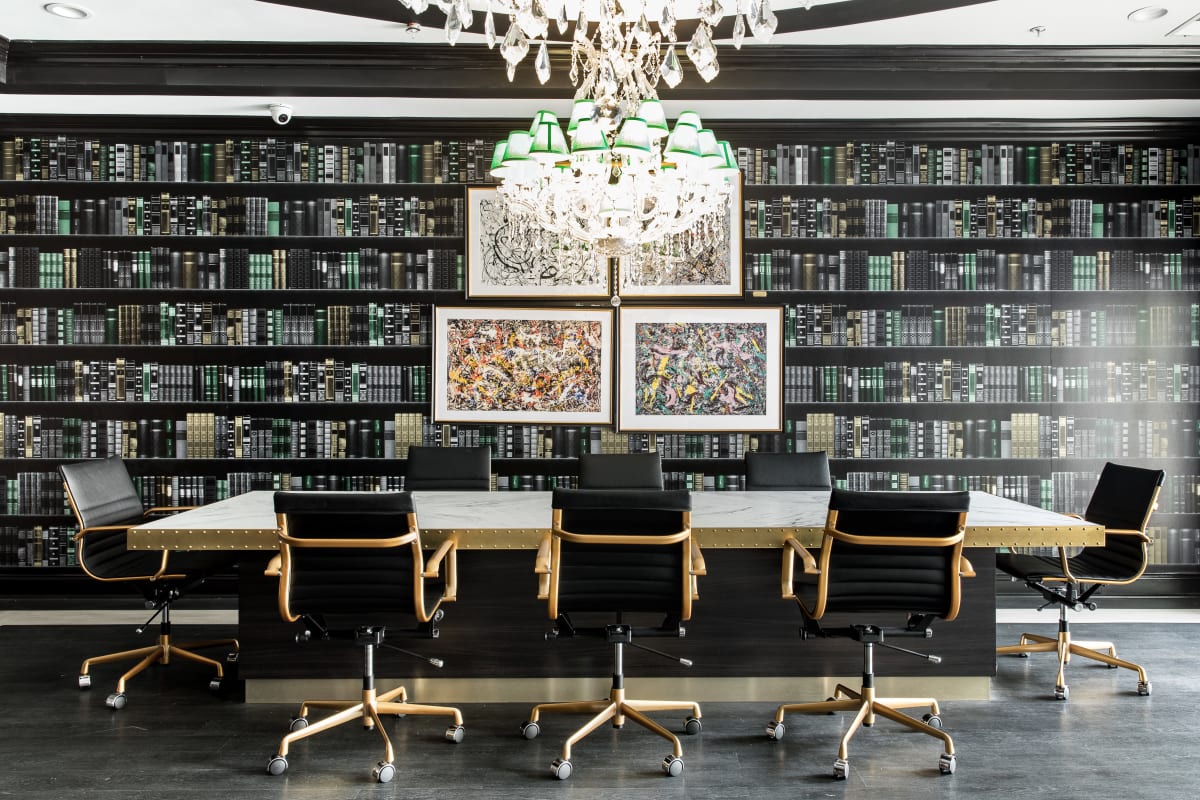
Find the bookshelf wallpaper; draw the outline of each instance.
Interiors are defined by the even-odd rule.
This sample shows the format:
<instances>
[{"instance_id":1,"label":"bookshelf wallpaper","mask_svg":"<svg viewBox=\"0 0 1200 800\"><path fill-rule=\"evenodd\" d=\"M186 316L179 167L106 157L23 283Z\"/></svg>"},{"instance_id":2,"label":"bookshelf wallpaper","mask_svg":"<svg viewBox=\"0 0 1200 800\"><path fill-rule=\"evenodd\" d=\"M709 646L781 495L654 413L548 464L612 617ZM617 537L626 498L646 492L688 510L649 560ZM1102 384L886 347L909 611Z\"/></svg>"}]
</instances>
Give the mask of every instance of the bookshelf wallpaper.
<instances>
[{"instance_id":1,"label":"bookshelf wallpaper","mask_svg":"<svg viewBox=\"0 0 1200 800\"><path fill-rule=\"evenodd\" d=\"M1200 145L1188 142L1065 140L955 143L848 140L741 146L744 305L781 307L784 321L783 428L775 433L632 433L594 426L435 424L430 417L431 324L435 305L463 305L466 186L486 183L491 154L485 140L388 141L350 137L97 137L0 132L0 484L0 566L10 575L73 566L73 526L55 467L64 461L118 455L128 460L147 505L196 504L259 488L402 489L405 455L410 444L490 447L497 491L571 485L580 452L659 451L669 486L699 490L738 490L746 450L828 451L837 484L862 489L970 488L1061 511L1081 511L1105 459L1163 468L1169 476L1152 523L1154 562L1173 570L1200 562Z\"/></svg>"}]
</instances>

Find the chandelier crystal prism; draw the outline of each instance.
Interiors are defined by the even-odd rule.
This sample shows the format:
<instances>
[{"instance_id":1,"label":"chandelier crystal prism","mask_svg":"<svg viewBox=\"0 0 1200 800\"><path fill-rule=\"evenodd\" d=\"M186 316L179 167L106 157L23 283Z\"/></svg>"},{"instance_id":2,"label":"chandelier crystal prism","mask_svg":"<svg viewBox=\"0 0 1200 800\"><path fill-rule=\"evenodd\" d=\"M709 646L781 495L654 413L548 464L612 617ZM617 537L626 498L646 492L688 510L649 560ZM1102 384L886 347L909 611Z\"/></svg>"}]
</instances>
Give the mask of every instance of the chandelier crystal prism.
<instances>
[{"instance_id":1,"label":"chandelier crystal prism","mask_svg":"<svg viewBox=\"0 0 1200 800\"><path fill-rule=\"evenodd\" d=\"M707 82L715 78L720 69L713 40L714 30L726 17L733 17L733 43L740 49L747 27L756 40L765 43L770 41L777 27L777 19L768 0L578 0L399 0L400 4L420 14L433 4L446 15L445 38L451 45L455 44L464 30L470 29L473 22L472 8L485 12L485 34L490 45L496 40L494 14L508 16L510 33L515 27L527 47L502 53L508 66L509 81L513 79L515 68L529 50L539 52L549 40L552 20L560 38L565 35L571 20L576 25L572 42L572 59L576 58L581 44L589 40L597 49L607 49L623 27L635 29L642 48L673 50L677 42L676 24L682 20L696 20L695 32L684 46L698 73ZM539 62L538 77L545 84L549 74ZM655 74L645 76L653 86L660 76ZM662 64L665 57L660 51L654 62ZM590 38L588 32L594 26L595 30Z\"/></svg>"}]
</instances>

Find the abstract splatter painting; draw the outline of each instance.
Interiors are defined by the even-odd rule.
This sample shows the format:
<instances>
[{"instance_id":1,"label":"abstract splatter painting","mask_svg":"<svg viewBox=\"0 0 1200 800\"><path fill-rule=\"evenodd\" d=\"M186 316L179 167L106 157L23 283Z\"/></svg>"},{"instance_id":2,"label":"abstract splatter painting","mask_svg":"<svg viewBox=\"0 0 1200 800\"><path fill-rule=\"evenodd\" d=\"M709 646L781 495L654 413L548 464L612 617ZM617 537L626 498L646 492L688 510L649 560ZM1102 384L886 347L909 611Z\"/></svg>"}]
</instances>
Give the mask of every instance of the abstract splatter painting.
<instances>
[{"instance_id":1,"label":"abstract splatter painting","mask_svg":"<svg viewBox=\"0 0 1200 800\"><path fill-rule=\"evenodd\" d=\"M626 430L750 431L779 430L781 425L781 348L782 314L780 308L624 308L620 312L620 382L619 427Z\"/></svg>"},{"instance_id":2,"label":"abstract splatter painting","mask_svg":"<svg viewBox=\"0 0 1200 800\"><path fill-rule=\"evenodd\" d=\"M469 297L596 297L609 295L609 259L593 247L568 237L560 237L543 229L530 217L509 211L494 188L469 188L468 193L468 228L467 291Z\"/></svg>"},{"instance_id":3,"label":"abstract splatter painting","mask_svg":"<svg viewBox=\"0 0 1200 800\"><path fill-rule=\"evenodd\" d=\"M435 308L434 397L435 421L606 424L611 421L612 312L607 310L555 309Z\"/></svg>"}]
</instances>

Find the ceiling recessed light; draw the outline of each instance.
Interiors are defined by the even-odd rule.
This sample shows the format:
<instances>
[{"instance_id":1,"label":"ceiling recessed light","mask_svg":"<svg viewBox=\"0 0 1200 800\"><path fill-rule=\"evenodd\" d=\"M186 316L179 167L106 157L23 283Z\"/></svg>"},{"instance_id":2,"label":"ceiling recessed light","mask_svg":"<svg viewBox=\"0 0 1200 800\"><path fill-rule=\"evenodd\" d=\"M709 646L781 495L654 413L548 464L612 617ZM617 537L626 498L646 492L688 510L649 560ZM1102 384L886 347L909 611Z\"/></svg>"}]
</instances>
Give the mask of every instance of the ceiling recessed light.
<instances>
[{"instance_id":1,"label":"ceiling recessed light","mask_svg":"<svg viewBox=\"0 0 1200 800\"><path fill-rule=\"evenodd\" d=\"M72 20L83 19L91 16L91 12L87 9L81 6L55 2L43 5L43 10L56 16Z\"/></svg>"},{"instance_id":2,"label":"ceiling recessed light","mask_svg":"<svg viewBox=\"0 0 1200 800\"><path fill-rule=\"evenodd\" d=\"M1164 16L1169 12L1165 8L1154 6L1147 6L1135 10L1127 15L1127 19L1134 22L1147 22L1155 20Z\"/></svg>"}]
</instances>

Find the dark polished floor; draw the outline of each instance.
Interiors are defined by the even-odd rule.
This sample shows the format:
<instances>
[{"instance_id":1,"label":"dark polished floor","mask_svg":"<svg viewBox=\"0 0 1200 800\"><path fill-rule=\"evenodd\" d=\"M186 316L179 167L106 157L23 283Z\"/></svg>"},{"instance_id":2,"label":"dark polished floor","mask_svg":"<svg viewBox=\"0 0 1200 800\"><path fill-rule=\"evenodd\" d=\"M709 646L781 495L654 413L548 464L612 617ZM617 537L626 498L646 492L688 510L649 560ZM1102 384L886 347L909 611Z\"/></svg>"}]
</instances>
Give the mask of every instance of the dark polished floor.
<instances>
[{"instance_id":1,"label":"dark polished floor","mask_svg":"<svg viewBox=\"0 0 1200 800\"><path fill-rule=\"evenodd\" d=\"M350 726L293 747L287 774L273 778L264 771L294 707L238 703L235 684L213 695L204 668L183 662L154 669L130 684L128 708L114 713L103 704L118 672L114 666L94 667L95 688L83 693L75 687L80 658L141 641L127 626L0 626L0 673L5 689L0 706L0 796L34 800L85 797L107 800L208 800L342 798L770 798L1093 798L1197 798L1197 774L1200 624L1126 624L1077 625L1077 636L1117 639L1122 655L1139 660L1149 669L1154 695L1138 697L1134 673L1076 661L1072 664L1070 701L1049 699L1055 676L1051 655L1001 659L991 702L944 702L942 713L959 751L958 771L949 777L937 774L938 742L884 721L858 734L851 746L851 775L844 783L830 778L843 716L791 717L783 741L767 741L762 728L773 712L773 704L706 704L703 733L683 740L687 771L679 778L664 777L659 768L667 743L632 725L619 732L606 727L575 748L573 777L560 783L547 770L574 720L545 718L540 739L523 741L517 729L528 709L523 705L464 705L467 739L457 746L442 740L444 720L412 717L394 721L398 776L389 785L372 782L370 769L383 753L377 737ZM1000 625L1004 642L1030 626ZM660 714L669 727L678 728L682 714ZM626 670L636 676L637 656L630 656ZM202 635L231 634L233 629L208 629ZM177 625L177 635L202 632Z\"/></svg>"}]
</instances>

